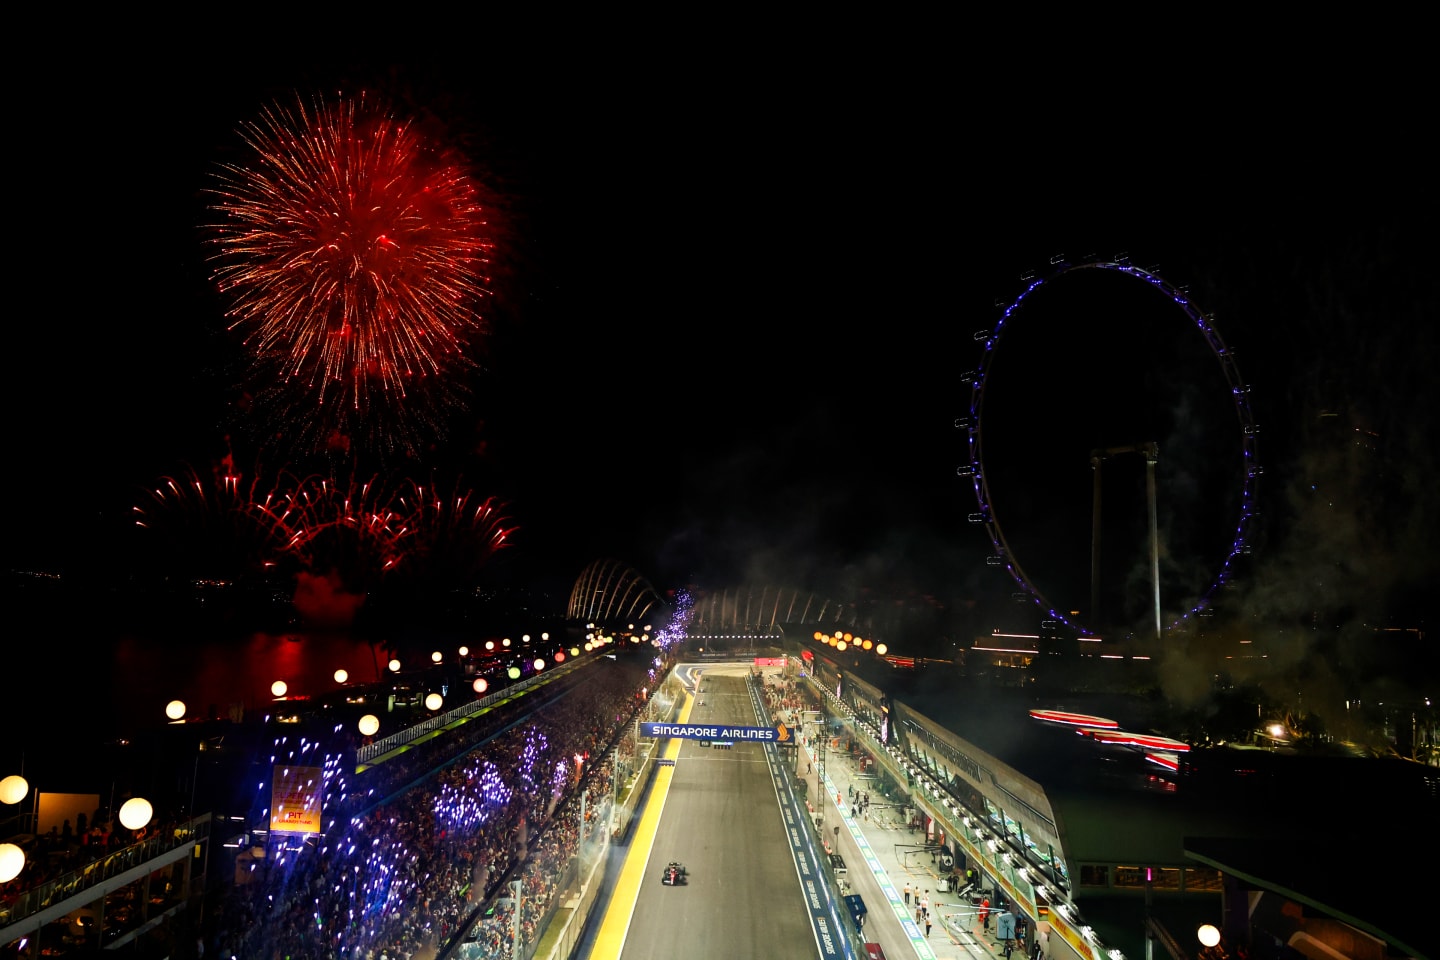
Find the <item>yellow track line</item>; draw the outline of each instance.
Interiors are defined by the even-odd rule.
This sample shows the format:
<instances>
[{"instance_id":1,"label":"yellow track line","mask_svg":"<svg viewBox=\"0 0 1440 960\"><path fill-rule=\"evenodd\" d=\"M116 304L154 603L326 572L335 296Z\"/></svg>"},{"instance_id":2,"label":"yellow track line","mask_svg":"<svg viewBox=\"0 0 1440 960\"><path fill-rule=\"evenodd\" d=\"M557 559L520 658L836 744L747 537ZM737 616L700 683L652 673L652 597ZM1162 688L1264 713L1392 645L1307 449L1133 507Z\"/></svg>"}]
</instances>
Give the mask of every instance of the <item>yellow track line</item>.
<instances>
[{"instance_id":1,"label":"yellow track line","mask_svg":"<svg viewBox=\"0 0 1440 960\"><path fill-rule=\"evenodd\" d=\"M634 911L641 884L649 872L649 859L675 767L662 766L657 768L651 794L645 803L643 812L633 834L630 851L623 865L590 954L590 960L619 960ZM682 741L678 738L669 738L661 757L673 760L677 758ZM687 692L678 722L687 723L694 698Z\"/></svg>"}]
</instances>

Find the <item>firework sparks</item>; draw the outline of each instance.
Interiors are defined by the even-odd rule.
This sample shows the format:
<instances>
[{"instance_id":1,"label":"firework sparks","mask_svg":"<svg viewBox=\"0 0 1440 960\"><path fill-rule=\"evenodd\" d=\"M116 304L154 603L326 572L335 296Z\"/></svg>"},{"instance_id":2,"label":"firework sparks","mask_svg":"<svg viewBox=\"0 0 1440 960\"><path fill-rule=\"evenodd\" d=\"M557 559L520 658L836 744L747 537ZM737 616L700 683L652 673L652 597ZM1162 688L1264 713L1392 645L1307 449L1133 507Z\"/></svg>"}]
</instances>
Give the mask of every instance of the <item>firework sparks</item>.
<instances>
[{"instance_id":1,"label":"firework sparks","mask_svg":"<svg viewBox=\"0 0 1440 960\"><path fill-rule=\"evenodd\" d=\"M491 248L477 187L456 156L430 143L373 98L362 97L331 103L321 99L289 109L274 104L240 131L252 157L247 164L223 164L212 189L216 249L213 276L226 298L231 328L241 333L253 362L251 387L260 407L287 424L301 445L315 450L356 439L382 449L414 449L424 430L440 433L439 413L463 399L463 373L475 364L469 351L482 328L478 307L485 294Z\"/></svg>"},{"instance_id":2,"label":"firework sparks","mask_svg":"<svg viewBox=\"0 0 1440 960\"><path fill-rule=\"evenodd\" d=\"M160 547L157 560L175 573L190 577L231 580L265 571L284 545L272 523L258 522L252 506L267 494L258 489L258 480L241 476L228 464L205 475L188 468L172 476L162 477L132 511L135 526L151 531Z\"/></svg>"},{"instance_id":3,"label":"firework sparks","mask_svg":"<svg viewBox=\"0 0 1440 960\"><path fill-rule=\"evenodd\" d=\"M514 532L499 500L482 498L458 486L446 493L409 479L393 482L380 477L346 483L318 475L302 477L284 472L266 484L227 469L208 477L192 471L161 479L134 512L135 525L168 535L171 559L178 564L195 559L191 544L211 548L215 542L250 568L316 575L336 574L349 589L367 588L395 575L446 580L473 576L498 551L507 546Z\"/></svg>"},{"instance_id":4,"label":"firework sparks","mask_svg":"<svg viewBox=\"0 0 1440 960\"><path fill-rule=\"evenodd\" d=\"M391 485L379 477L344 484L315 475L299 481L290 480L254 508L279 532L275 541L284 543L283 552L311 572L339 571L347 584L359 588L397 571L417 575L422 573L443 579L475 572L484 561L508 544L512 530L500 504L493 499L480 500L472 492L458 489L448 495L409 479Z\"/></svg>"}]
</instances>

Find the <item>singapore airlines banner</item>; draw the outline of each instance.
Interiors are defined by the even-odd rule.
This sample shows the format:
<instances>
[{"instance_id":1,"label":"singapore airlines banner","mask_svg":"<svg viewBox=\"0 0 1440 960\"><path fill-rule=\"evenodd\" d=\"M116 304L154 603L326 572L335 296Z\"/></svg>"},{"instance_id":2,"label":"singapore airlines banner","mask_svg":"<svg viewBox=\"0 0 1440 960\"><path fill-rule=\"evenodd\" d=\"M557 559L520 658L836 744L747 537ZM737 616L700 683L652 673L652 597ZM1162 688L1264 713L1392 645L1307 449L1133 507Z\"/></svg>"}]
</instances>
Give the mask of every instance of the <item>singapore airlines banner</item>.
<instances>
[{"instance_id":1,"label":"singapore airlines banner","mask_svg":"<svg viewBox=\"0 0 1440 960\"><path fill-rule=\"evenodd\" d=\"M790 730L783 724L776 727L752 727L645 722L639 724L641 737L672 738L713 741L742 741L784 743L792 741Z\"/></svg>"},{"instance_id":2,"label":"singapore airlines banner","mask_svg":"<svg viewBox=\"0 0 1440 960\"><path fill-rule=\"evenodd\" d=\"M286 833L317 834L321 832L323 769L316 767L300 767L276 764L273 768L270 826L271 832Z\"/></svg>"}]
</instances>

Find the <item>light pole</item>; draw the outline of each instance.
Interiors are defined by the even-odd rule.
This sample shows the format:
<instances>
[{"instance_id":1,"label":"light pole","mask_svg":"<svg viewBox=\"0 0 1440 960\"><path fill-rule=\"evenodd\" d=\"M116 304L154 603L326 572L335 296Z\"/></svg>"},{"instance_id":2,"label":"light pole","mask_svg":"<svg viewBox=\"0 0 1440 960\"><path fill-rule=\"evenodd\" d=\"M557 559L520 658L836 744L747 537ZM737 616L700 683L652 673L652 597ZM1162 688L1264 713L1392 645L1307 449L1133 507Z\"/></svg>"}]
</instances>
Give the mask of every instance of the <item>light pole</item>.
<instances>
[{"instance_id":1,"label":"light pole","mask_svg":"<svg viewBox=\"0 0 1440 960\"><path fill-rule=\"evenodd\" d=\"M816 766L817 786L815 795L817 799L816 827L823 844L825 840L824 831L824 814L828 799L828 792L825 782L825 765L827 753L827 746L823 734L824 726L822 721L809 721L807 725L814 736L817 728L823 733L816 737L819 748L814 754Z\"/></svg>"},{"instance_id":2,"label":"light pole","mask_svg":"<svg viewBox=\"0 0 1440 960\"><path fill-rule=\"evenodd\" d=\"M512 957L520 957L521 937L521 881L516 880L508 883L513 897L512 932Z\"/></svg>"},{"instance_id":3,"label":"light pole","mask_svg":"<svg viewBox=\"0 0 1440 960\"><path fill-rule=\"evenodd\" d=\"M826 766L828 759L828 743L822 726L821 734L819 738L819 746L820 750L817 759L817 784L824 794L827 790L825 780Z\"/></svg>"}]
</instances>

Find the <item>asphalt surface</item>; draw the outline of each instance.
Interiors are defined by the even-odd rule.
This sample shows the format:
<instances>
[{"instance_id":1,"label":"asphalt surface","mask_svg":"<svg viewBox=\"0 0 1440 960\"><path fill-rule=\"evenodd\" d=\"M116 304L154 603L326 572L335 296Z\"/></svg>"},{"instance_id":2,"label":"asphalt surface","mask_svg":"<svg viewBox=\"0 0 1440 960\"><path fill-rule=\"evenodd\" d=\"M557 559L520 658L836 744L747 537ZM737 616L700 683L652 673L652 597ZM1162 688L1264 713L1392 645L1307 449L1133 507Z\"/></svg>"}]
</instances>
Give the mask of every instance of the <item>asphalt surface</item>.
<instances>
[{"instance_id":1,"label":"asphalt surface","mask_svg":"<svg viewBox=\"0 0 1440 960\"><path fill-rule=\"evenodd\" d=\"M851 790L862 794L873 785L854 760L816 741L782 754L786 763L772 765L762 744L738 742L725 751L688 740L676 740L663 750L676 766L660 770L627 846L614 848L605 883L612 892L592 923L595 927L575 953L576 960L737 960L802 960L842 956L847 960L868 960L865 948L822 940L810 908L817 886L791 842L799 835L812 838L808 824L787 822L781 790L799 796L799 817L821 817L823 843L805 840L824 860L832 850L846 861L845 878L820 892L832 930L842 906L830 898L858 893L867 910L860 942L877 945L888 960L1000 960L1004 952L993 928L983 929L969 898L946 888L934 845L908 824L901 809L883 807L875 796L867 814L852 811ZM708 666L684 722L769 726L755 715L745 665ZM671 859L687 866L689 884L672 888L660 882L665 866ZM930 898L930 930L914 917L920 896ZM638 870L639 883L625 884L624 875ZM825 781L819 781L823 754Z\"/></svg>"},{"instance_id":2,"label":"asphalt surface","mask_svg":"<svg viewBox=\"0 0 1440 960\"><path fill-rule=\"evenodd\" d=\"M681 742L672 779L664 797L652 796L648 802L664 804L620 956L625 960L683 957L687 960L734 960L738 958L808 958L820 956L777 802L777 793L763 744L739 742L726 751L687 740ZM745 677L707 671L688 722L758 726ZM671 859L687 865L689 884L672 888L661 883L661 872Z\"/></svg>"}]
</instances>

